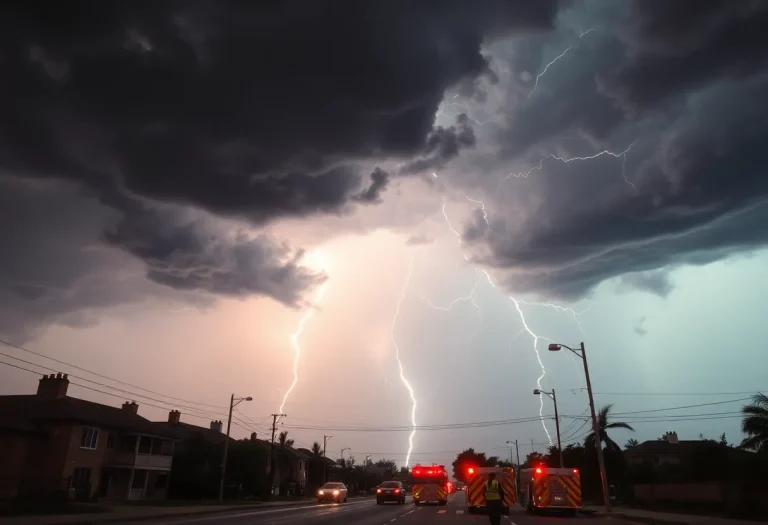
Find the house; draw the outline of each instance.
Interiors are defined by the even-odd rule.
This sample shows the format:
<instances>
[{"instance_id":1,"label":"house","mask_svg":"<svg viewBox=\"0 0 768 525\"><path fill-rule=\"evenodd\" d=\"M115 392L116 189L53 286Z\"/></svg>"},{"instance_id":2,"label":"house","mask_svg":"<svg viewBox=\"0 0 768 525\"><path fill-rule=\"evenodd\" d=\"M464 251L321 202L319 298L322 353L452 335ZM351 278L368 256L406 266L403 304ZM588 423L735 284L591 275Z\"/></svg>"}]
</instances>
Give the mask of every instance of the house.
<instances>
[{"instance_id":1,"label":"house","mask_svg":"<svg viewBox=\"0 0 768 525\"><path fill-rule=\"evenodd\" d=\"M298 491L302 493L307 489L307 473L309 458L310 456L290 446L275 444L274 448L276 469L275 484L281 493L290 492L296 493Z\"/></svg>"},{"instance_id":2,"label":"house","mask_svg":"<svg viewBox=\"0 0 768 525\"><path fill-rule=\"evenodd\" d=\"M629 465L637 467L641 466L657 468L673 468L682 467L703 451L710 450L719 450L724 453L724 457L731 461L748 460L752 457L752 453L710 440L679 440L676 432L667 432L663 439L647 441L623 451Z\"/></svg>"},{"instance_id":3,"label":"house","mask_svg":"<svg viewBox=\"0 0 768 525\"><path fill-rule=\"evenodd\" d=\"M36 395L16 395L0 396L0 480L0 497L9 498L24 495L45 495L65 491L72 497L85 498L100 497L112 500L162 499L166 497L174 447L174 438L154 427L150 421L138 415L138 405L134 402L126 402L119 408L67 396L69 380L65 373L41 377Z\"/></svg>"}]
</instances>

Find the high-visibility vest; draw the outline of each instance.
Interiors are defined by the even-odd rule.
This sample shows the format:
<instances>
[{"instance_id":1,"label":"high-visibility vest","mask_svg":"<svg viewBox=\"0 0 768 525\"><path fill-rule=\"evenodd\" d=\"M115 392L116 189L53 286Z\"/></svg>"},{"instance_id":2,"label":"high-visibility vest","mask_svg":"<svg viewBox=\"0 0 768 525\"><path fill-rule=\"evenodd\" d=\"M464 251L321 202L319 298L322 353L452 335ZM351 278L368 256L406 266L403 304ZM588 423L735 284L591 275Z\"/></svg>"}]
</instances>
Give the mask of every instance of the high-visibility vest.
<instances>
[{"instance_id":1,"label":"high-visibility vest","mask_svg":"<svg viewBox=\"0 0 768 525\"><path fill-rule=\"evenodd\" d=\"M486 482L485 491L487 501L495 500L499 500L501 499L499 487L499 484L497 480L493 480L489 482Z\"/></svg>"}]
</instances>

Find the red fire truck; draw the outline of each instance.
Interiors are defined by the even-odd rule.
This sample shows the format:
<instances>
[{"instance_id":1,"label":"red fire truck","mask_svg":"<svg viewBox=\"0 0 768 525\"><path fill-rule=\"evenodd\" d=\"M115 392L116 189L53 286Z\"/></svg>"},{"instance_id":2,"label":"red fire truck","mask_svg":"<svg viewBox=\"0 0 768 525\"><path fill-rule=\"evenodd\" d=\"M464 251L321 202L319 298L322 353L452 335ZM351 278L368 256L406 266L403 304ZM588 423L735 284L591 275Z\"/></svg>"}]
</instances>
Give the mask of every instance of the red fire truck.
<instances>
[{"instance_id":1,"label":"red fire truck","mask_svg":"<svg viewBox=\"0 0 768 525\"><path fill-rule=\"evenodd\" d=\"M448 474L443 465L436 465L415 465L411 471L413 500L417 506L427 502L436 502L440 505L446 505L447 503L451 485L448 479Z\"/></svg>"}]
</instances>

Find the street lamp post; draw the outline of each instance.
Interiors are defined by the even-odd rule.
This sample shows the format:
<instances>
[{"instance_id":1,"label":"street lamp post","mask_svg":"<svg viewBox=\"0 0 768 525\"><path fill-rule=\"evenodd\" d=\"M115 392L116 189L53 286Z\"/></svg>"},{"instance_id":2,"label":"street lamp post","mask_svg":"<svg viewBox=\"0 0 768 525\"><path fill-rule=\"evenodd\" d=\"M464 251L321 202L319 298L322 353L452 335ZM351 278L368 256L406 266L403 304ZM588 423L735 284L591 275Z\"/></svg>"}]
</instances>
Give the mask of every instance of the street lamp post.
<instances>
[{"instance_id":1,"label":"street lamp post","mask_svg":"<svg viewBox=\"0 0 768 525\"><path fill-rule=\"evenodd\" d=\"M596 443L595 443L599 467L605 508L607 513L611 513L611 508L610 499L608 490L606 473L604 460L601 440L602 434L597 421L587 360L584 343L581 342L578 351L564 344L553 343L548 346L548 351L560 351L561 347L569 350L574 354L581 358L583 362L590 409L593 426L593 431Z\"/></svg>"},{"instance_id":2,"label":"street lamp post","mask_svg":"<svg viewBox=\"0 0 768 525\"><path fill-rule=\"evenodd\" d=\"M236 399L232 393L230 402L227 427L226 436L224 446L223 456L221 468L221 477L218 497L219 501L223 501L223 497L225 478L228 450L229 440L233 410L237 405L243 401L252 401L252 397L238 398Z\"/></svg>"},{"instance_id":3,"label":"street lamp post","mask_svg":"<svg viewBox=\"0 0 768 525\"><path fill-rule=\"evenodd\" d=\"M555 413L556 427L557 439L558 443L559 459L560 468L564 468L563 456L562 449L560 432L559 423L559 418L556 397L554 388L551 392L547 392L539 389L534 389L533 394L539 396L543 394L549 397L553 400Z\"/></svg>"},{"instance_id":4,"label":"street lamp post","mask_svg":"<svg viewBox=\"0 0 768 525\"><path fill-rule=\"evenodd\" d=\"M520 460L518 444L518 440L512 441L507 440L506 443L508 446L514 443L515 447L516 457L517 462L514 471L515 476L516 488L519 495L520 491L520 478L519 474L520 466ZM511 445L510 447L510 456L511 454Z\"/></svg>"}]
</instances>

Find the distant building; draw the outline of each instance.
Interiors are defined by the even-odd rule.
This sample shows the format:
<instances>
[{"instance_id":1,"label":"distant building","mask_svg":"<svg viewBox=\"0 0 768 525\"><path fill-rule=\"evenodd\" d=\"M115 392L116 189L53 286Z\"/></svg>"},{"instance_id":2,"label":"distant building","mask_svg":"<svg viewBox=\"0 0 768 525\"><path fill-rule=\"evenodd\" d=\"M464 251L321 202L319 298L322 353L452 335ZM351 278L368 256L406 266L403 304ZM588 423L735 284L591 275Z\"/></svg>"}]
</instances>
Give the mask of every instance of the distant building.
<instances>
[{"instance_id":1,"label":"distant building","mask_svg":"<svg viewBox=\"0 0 768 525\"><path fill-rule=\"evenodd\" d=\"M175 438L138 414L138 404L128 401L119 408L67 396L69 381L67 375L51 374L40 379L37 394L0 396L0 498L10 498L18 495L35 494L42 495L65 491L72 497L84 498L101 497L112 500L164 499L167 495Z\"/></svg>"}]
</instances>

